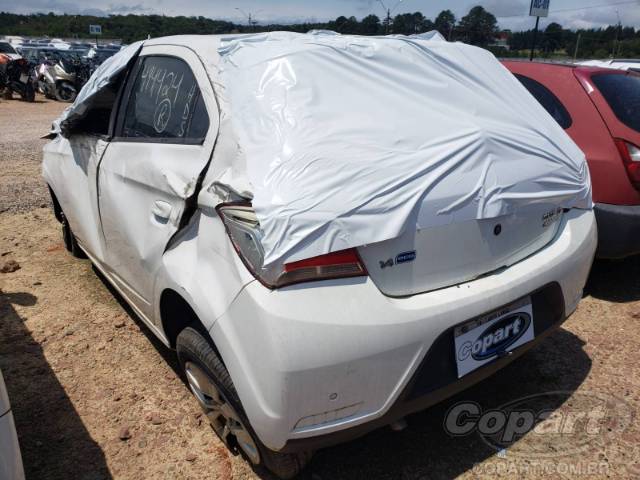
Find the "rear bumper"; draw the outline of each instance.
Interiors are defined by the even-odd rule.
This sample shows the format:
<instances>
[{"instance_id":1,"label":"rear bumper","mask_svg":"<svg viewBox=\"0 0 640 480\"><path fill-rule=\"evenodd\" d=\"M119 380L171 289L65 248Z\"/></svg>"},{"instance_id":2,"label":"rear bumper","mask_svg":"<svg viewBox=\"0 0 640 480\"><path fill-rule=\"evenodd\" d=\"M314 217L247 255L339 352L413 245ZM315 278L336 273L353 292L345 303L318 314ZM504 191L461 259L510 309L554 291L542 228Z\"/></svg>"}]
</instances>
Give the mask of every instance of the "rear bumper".
<instances>
[{"instance_id":1,"label":"rear bumper","mask_svg":"<svg viewBox=\"0 0 640 480\"><path fill-rule=\"evenodd\" d=\"M320 436L288 440L282 452L311 451L352 440L410 414L423 410L476 384L504 367L538 344L561 325L566 318L564 307L564 301L560 284L552 283L535 292L531 296L533 311L535 338L531 341L512 351L506 356L496 360L458 379L456 373L455 355L452 348L454 327L449 328L438 337L429 350L421 364L397 400L385 414L374 420L354 427Z\"/></svg>"},{"instance_id":2,"label":"rear bumper","mask_svg":"<svg viewBox=\"0 0 640 480\"><path fill-rule=\"evenodd\" d=\"M640 205L626 206L596 203L594 209L598 227L598 247L596 256L600 258L606 258L611 259L622 258L633 255L640 254Z\"/></svg>"},{"instance_id":3,"label":"rear bumper","mask_svg":"<svg viewBox=\"0 0 640 480\"><path fill-rule=\"evenodd\" d=\"M303 284L272 291L254 281L246 286L228 309L211 328L211 335L230 373L252 427L262 442L271 449L293 451L319 448L356 437L406 414L426 408L482 379L502 367L539 341L573 312L580 300L596 247L597 235L593 211L573 210L564 215L556 237L546 248L510 267L467 283L405 298L384 297L369 278L330 280L317 285ZM555 284L552 296L539 302L538 312L534 313L535 340L459 380L452 361L452 328L461 323L495 310L526 296L533 296ZM545 305L555 305L553 312L544 312Z\"/></svg>"}]
</instances>

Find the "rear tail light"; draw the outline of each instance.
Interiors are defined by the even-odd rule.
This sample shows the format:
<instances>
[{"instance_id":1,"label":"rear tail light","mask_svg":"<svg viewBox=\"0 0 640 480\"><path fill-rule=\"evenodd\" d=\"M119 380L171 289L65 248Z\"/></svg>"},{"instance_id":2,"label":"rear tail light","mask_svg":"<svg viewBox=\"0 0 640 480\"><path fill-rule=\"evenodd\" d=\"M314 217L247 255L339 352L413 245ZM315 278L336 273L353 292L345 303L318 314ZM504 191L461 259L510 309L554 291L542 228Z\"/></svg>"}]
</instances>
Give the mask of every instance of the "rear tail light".
<instances>
[{"instance_id":1,"label":"rear tail light","mask_svg":"<svg viewBox=\"0 0 640 480\"><path fill-rule=\"evenodd\" d=\"M278 263L264 267L264 253L260 240L262 236L258 220L250 205L227 204L219 206L217 210L225 226L230 239L235 249L245 265L260 282L269 288L277 288L297 283L330 279L360 276L366 276L367 272L355 249L348 249L290 263Z\"/></svg>"},{"instance_id":2,"label":"rear tail light","mask_svg":"<svg viewBox=\"0 0 640 480\"><path fill-rule=\"evenodd\" d=\"M629 178L634 187L638 190L640 190L640 148L637 146L621 139L615 139L615 142L624 164Z\"/></svg>"}]
</instances>

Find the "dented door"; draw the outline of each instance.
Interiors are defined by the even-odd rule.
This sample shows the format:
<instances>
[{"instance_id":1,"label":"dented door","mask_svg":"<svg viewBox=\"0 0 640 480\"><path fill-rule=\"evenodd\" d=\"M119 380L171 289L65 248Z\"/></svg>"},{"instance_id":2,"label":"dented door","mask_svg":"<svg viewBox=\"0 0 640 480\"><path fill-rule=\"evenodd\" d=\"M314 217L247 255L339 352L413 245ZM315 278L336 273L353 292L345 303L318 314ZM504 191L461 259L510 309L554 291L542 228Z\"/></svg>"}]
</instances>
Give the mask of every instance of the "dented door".
<instances>
[{"instance_id":1,"label":"dented door","mask_svg":"<svg viewBox=\"0 0 640 480\"><path fill-rule=\"evenodd\" d=\"M211 85L200 60L192 51L184 47L154 46L143 49L129 78L118 113L115 135L100 163L98 175L98 194L101 223L106 245L105 267L121 289L144 314L150 313L155 274L160 266L163 253L171 237L177 232L188 200L195 192L199 177L209 162L217 130L218 111Z\"/></svg>"},{"instance_id":2,"label":"dented door","mask_svg":"<svg viewBox=\"0 0 640 480\"><path fill-rule=\"evenodd\" d=\"M97 261L102 261L104 257L102 236L100 232L100 223L96 198L96 173L99 162L108 144L106 140L98 135L78 133L71 135L68 139L60 135L44 146L43 174L48 184L53 190L70 225L75 236L84 249Z\"/></svg>"}]
</instances>

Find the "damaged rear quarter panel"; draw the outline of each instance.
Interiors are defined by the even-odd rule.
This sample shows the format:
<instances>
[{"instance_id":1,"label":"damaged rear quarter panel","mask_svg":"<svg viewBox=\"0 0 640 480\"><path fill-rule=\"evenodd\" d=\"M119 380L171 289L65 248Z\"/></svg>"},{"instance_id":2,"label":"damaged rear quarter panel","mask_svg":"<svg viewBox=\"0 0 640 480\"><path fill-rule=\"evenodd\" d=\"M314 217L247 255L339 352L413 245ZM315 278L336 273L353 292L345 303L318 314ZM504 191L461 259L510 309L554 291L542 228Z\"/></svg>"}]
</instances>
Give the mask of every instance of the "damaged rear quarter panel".
<instances>
[{"instance_id":1,"label":"damaged rear quarter panel","mask_svg":"<svg viewBox=\"0 0 640 480\"><path fill-rule=\"evenodd\" d=\"M207 330L211 329L217 319L226 311L245 285L255 280L242 263L227 237L224 226L215 211L207 209L207 213L197 210L186 227L179 232L172 242L171 247L163 254L162 269L155 287L155 298L159 300L166 289L173 290L182 296L190 305ZM160 302L156 301L155 318L160 322Z\"/></svg>"}]
</instances>

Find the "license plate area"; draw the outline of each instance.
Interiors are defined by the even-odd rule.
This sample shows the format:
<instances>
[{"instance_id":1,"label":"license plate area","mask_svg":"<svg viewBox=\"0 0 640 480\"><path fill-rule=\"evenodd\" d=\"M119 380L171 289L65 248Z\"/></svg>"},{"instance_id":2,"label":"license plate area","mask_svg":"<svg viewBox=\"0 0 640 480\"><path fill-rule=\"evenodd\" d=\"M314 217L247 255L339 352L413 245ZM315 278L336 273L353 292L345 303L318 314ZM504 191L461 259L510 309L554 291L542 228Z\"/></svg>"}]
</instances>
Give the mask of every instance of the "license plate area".
<instances>
[{"instance_id":1,"label":"license plate area","mask_svg":"<svg viewBox=\"0 0 640 480\"><path fill-rule=\"evenodd\" d=\"M496 359L506 355L518 347L534 339L534 327L531 297L526 297L498 310L477 318L458 326L454 330L454 342L457 372L459 378Z\"/></svg>"}]
</instances>

